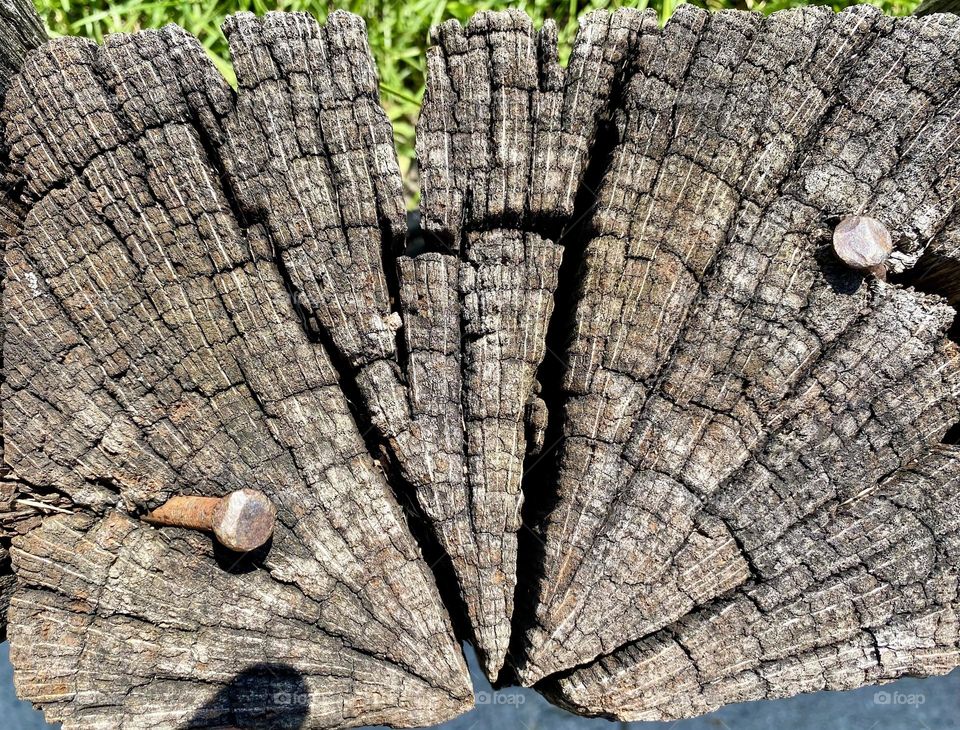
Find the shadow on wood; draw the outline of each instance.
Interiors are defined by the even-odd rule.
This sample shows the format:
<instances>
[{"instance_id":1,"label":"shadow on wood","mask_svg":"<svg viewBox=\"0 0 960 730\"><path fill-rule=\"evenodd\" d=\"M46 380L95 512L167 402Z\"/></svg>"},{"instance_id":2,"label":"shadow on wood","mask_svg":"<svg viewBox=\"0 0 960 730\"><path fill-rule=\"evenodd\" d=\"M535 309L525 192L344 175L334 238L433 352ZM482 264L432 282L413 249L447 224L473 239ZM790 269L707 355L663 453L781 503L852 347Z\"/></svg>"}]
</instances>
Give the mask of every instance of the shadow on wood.
<instances>
[{"instance_id":1,"label":"shadow on wood","mask_svg":"<svg viewBox=\"0 0 960 730\"><path fill-rule=\"evenodd\" d=\"M224 686L211 701L195 712L183 728L236 728L240 730L251 730L268 727L278 730L296 730L305 726L310 704L309 690L300 672L287 665L265 663L255 665L241 672Z\"/></svg>"}]
</instances>

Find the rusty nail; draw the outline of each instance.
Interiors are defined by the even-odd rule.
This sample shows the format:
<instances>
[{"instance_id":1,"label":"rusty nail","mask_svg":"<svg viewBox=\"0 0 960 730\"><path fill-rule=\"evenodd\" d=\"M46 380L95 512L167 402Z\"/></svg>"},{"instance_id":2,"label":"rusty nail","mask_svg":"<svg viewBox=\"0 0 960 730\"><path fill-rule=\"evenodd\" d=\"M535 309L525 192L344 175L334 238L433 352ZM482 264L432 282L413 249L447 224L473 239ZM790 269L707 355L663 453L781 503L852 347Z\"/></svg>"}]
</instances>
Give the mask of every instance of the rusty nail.
<instances>
[{"instance_id":1,"label":"rusty nail","mask_svg":"<svg viewBox=\"0 0 960 730\"><path fill-rule=\"evenodd\" d=\"M851 268L870 272L882 279L886 276L886 262L893 249L892 236L882 222L870 217L853 215L845 218L836 226L833 237L833 244L835 252L840 259Z\"/></svg>"},{"instance_id":2,"label":"rusty nail","mask_svg":"<svg viewBox=\"0 0 960 730\"><path fill-rule=\"evenodd\" d=\"M144 521L163 526L173 526L212 531L220 543L231 550L239 552L249 552L263 545L270 539L274 528L276 509L268 497L259 491L245 488L230 493L223 497L177 496L171 498L161 506L144 516Z\"/></svg>"}]
</instances>

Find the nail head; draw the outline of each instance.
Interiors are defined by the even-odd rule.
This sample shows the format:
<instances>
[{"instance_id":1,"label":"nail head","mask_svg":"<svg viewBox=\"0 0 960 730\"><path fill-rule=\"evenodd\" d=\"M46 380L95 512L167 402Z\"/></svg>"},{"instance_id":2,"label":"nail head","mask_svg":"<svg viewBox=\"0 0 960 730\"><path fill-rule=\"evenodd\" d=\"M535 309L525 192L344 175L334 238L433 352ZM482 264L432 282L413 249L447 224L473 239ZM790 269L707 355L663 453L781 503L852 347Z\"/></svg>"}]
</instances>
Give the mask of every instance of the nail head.
<instances>
[{"instance_id":1,"label":"nail head","mask_svg":"<svg viewBox=\"0 0 960 730\"><path fill-rule=\"evenodd\" d=\"M270 500L261 492L251 489L241 489L226 495L217 507L214 517L213 529L217 538L225 547L238 552L248 552L263 546L272 537L276 515L276 509Z\"/></svg>"},{"instance_id":2,"label":"nail head","mask_svg":"<svg viewBox=\"0 0 960 730\"><path fill-rule=\"evenodd\" d=\"M884 265L893 250L892 236L882 222L868 216L848 216L837 225L833 237L833 246L838 257L850 267L859 270L873 270Z\"/></svg>"}]
</instances>

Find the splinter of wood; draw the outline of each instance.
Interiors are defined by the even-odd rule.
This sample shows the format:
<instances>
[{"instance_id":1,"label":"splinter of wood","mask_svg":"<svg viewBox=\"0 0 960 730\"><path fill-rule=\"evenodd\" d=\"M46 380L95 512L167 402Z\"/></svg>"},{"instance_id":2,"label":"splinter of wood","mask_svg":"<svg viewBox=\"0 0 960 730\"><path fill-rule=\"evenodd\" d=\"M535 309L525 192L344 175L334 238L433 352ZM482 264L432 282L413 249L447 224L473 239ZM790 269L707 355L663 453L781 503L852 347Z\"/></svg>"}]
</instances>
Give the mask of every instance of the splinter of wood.
<instances>
[{"instance_id":1,"label":"splinter of wood","mask_svg":"<svg viewBox=\"0 0 960 730\"><path fill-rule=\"evenodd\" d=\"M833 239L834 250L839 258L846 264L852 268L873 273L880 278L885 278L886 270L885 264L893 249L892 238L887 228L879 221L871 217L854 215L844 218L835 229Z\"/></svg>"},{"instance_id":2,"label":"splinter of wood","mask_svg":"<svg viewBox=\"0 0 960 730\"><path fill-rule=\"evenodd\" d=\"M245 488L232 492L224 497L182 496L173 497L160 507L145 516L144 520L156 525L173 526L212 531L220 543L226 547L237 552L248 552L263 546L273 534L276 513L276 509L268 497L259 491Z\"/></svg>"}]
</instances>

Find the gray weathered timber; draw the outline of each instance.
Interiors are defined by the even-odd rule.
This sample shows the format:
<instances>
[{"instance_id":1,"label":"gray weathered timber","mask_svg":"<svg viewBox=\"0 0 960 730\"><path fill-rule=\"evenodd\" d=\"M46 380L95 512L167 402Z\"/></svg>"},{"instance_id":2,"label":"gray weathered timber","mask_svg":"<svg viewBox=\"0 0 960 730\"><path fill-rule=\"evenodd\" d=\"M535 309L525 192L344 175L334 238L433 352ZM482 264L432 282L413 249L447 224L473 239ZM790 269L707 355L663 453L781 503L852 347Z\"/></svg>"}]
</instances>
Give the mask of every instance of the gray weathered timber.
<instances>
[{"instance_id":1,"label":"gray weathered timber","mask_svg":"<svg viewBox=\"0 0 960 730\"><path fill-rule=\"evenodd\" d=\"M474 243L463 247L463 265L393 261L405 229L400 182L389 125L376 99L376 73L365 45L356 43L359 20L343 13L332 18L319 38L306 16L276 14L260 20L247 13L233 18L225 25L241 88L236 114L227 118L217 143L224 173L245 216L263 223L310 330L330 345L340 372L355 385L360 407L389 455L396 477L409 487L437 543L452 567L457 589L468 627L492 678L500 671L509 639L513 599L522 466L525 449L523 417L543 350L559 259L558 246L524 230L478 231ZM587 160L583 142L564 164L573 191ZM504 192L520 186L530 173L513 165L498 186ZM485 15L493 25L511 18L531 41L530 19L515 13ZM443 199L425 186L424 210L429 221ZM616 65L593 58L570 74L577 80L597 64ZM592 105L577 105L580 115L592 120L604 96ZM532 64L533 55L509 62L501 74ZM512 119L521 109L515 104L498 110L503 119ZM425 120L435 113L432 91L424 108ZM432 278L406 286L413 271ZM516 129L508 139L509 146L524 136ZM481 32L473 44L487 54ZM486 80L488 66L485 62L475 79ZM401 315L413 324L400 333ZM553 66L554 86L560 83L560 70ZM512 54L514 35L502 47ZM393 297L401 312L391 311ZM443 28L456 35L455 24Z\"/></svg>"},{"instance_id":2,"label":"gray weathered timber","mask_svg":"<svg viewBox=\"0 0 960 730\"><path fill-rule=\"evenodd\" d=\"M357 310L379 293L381 234L376 220L346 218L363 199L358 194L317 212L335 216L336 226L297 234L303 267L288 259L281 221L257 214L256 199L283 184L309 186L297 170L293 146L303 144L302 165L362 172L356 157L379 152L372 137L347 138L337 133L358 128L351 114L369 114L377 96L362 25L354 16L334 14L325 29L304 15L233 19L230 42L247 45L237 56L241 90L235 98L193 37L174 27L109 38L103 47L73 37L51 42L30 56L5 101L11 166L24 180L25 224L8 251L5 423L11 477L69 495L75 516L57 516L15 542L11 555L20 581L9 611L18 692L69 728L229 724L239 713L250 722L283 726L429 725L463 712L473 704L468 674L436 587L382 469L367 450L330 354L355 345L360 360L388 347L387 326ZM173 528L158 529L135 519L173 494L219 495L248 485L267 493L279 512L271 547L236 569L236 557L212 554L208 537ZM264 44L289 36L314 43L314 54L340 71L325 75L355 101L313 107L276 97L276 114L256 106L277 92ZM315 341L300 324L309 286L290 292L285 277L333 275L311 303L323 316L342 316L331 343ZM280 111L300 110L311 123L295 134L257 134L257 124L281 123ZM318 200L299 200L296 189L276 200L314 213ZM295 700L270 702L279 675ZM267 179L241 176L250 162L275 174ZM356 249L336 250L353 235ZM310 76L291 72L294 87ZM307 62L314 56L276 53ZM247 86L252 72L266 75Z\"/></svg>"},{"instance_id":3,"label":"gray weathered timber","mask_svg":"<svg viewBox=\"0 0 960 730\"><path fill-rule=\"evenodd\" d=\"M451 407L464 421L465 488L470 530L476 537L476 579L463 584L476 643L487 674L496 678L508 650L516 584L518 532L521 526L523 461L529 450L526 433L537 428L528 415L545 413L536 373L546 354L546 337L563 253L555 234L570 220L601 118L611 114L611 92L634 48L641 23L656 21L633 10L591 13L583 18L566 70L558 65L556 30L551 21L535 32L528 15L515 11L478 13L465 27L453 20L434 29L428 57L427 88L417 132L423 226L431 240L459 264L458 286L447 295L460 322L459 357L463 373L461 390ZM457 562L458 539L447 537L442 541Z\"/></svg>"},{"instance_id":4,"label":"gray weathered timber","mask_svg":"<svg viewBox=\"0 0 960 730\"><path fill-rule=\"evenodd\" d=\"M40 45L47 38L42 22L32 4L23 0L5 0L0 6L0 94L5 93L11 79L19 70L27 53Z\"/></svg>"},{"instance_id":5,"label":"gray weathered timber","mask_svg":"<svg viewBox=\"0 0 960 730\"><path fill-rule=\"evenodd\" d=\"M26 0L9 0L0 5L0 108L11 80L21 67L26 54L46 40L43 26L32 4ZM15 583L9 560L9 536L16 531L24 531L38 522L40 513L35 509L21 509L15 500L22 494L23 486L7 480L6 467L0 464L0 640L5 636L7 606ZM0 133L0 249L5 249L7 241L15 234L25 209L16 197L13 187L16 183L7 173L8 151ZM0 301L0 351L2 347L5 328ZM4 380L2 353L0 354L0 385ZM3 433L0 431L0 463L3 459ZM0 261L0 287L2 287L4 266Z\"/></svg>"},{"instance_id":6,"label":"gray weathered timber","mask_svg":"<svg viewBox=\"0 0 960 730\"><path fill-rule=\"evenodd\" d=\"M395 614L423 610L412 596L422 579L369 567L354 571L377 583L377 589L340 586L317 565L311 584L291 572L289 581L268 569L236 574L217 565L207 539L189 531L172 536L150 529L116 510L101 519L77 515L50 519L19 542L13 556L20 584L11 606L11 660L16 667L15 681L18 695L42 704L47 719L61 721L65 728L250 727L292 728L309 727L336 728L372 724L402 727L431 725L469 707L467 682L442 632L449 630L426 614L403 618ZM324 601L313 588L326 583ZM419 561L408 557L406 562L418 571ZM274 550L290 549L280 541Z\"/></svg>"},{"instance_id":7,"label":"gray weathered timber","mask_svg":"<svg viewBox=\"0 0 960 730\"><path fill-rule=\"evenodd\" d=\"M778 541L753 551L756 579L730 595L700 607L675 622L545 688L549 696L576 710L634 720L667 720L705 713L727 703L788 696L804 691L840 690L889 681L904 675L943 675L957 666L960 593L957 571L960 555L960 448L939 445L889 480L838 505L819 508L788 529Z\"/></svg>"},{"instance_id":8,"label":"gray weathered timber","mask_svg":"<svg viewBox=\"0 0 960 730\"><path fill-rule=\"evenodd\" d=\"M828 253L832 226L847 212L876 216L895 234L894 270L909 269L947 221L955 205L960 154L954 144L960 121L960 18L892 19L864 7L836 15L815 7L762 18L741 13L709 15L687 6L649 42L655 46L687 34L686 54L642 54L626 89L618 141L602 184L585 253L569 351L557 504L545 525L546 554L534 625L527 631L519 675L527 684L615 651L630 637L637 642L725 592L756 578L756 554L818 509L841 504L913 462L922 462L958 417L960 354L944 335L955 313L939 300L847 270Z\"/></svg>"},{"instance_id":9,"label":"gray weathered timber","mask_svg":"<svg viewBox=\"0 0 960 730\"><path fill-rule=\"evenodd\" d=\"M322 26L305 14L236 15L225 24L239 84L231 91L191 36L174 26L106 40L59 39L32 53L4 101L7 189L19 217L7 246L3 525L17 581L9 617L18 691L68 728L246 724L323 727L431 725L468 709L472 693L457 638L473 639L487 675L534 684L553 700L582 714L635 719L683 718L731 702L943 672L960 664L957 552L960 451L952 445L960 415L960 358L954 322L960 292L957 196L960 180L960 18L891 19L866 6L839 14L816 6L764 16L682 6L663 29L652 12L600 12L584 17L566 69L559 64L554 25L537 30L522 12L485 13L435 28L417 142L425 246L406 250L401 180L362 19L337 11ZM218 496L246 486L264 491L279 509L273 544L239 561L198 532L148 525L140 518L175 494ZM886 280L847 268L832 251L833 228L850 214L876 218L893 234Z\"/></svg>"}]
</instances>

